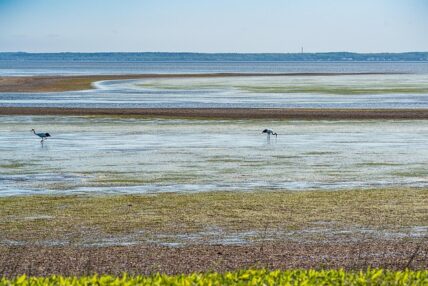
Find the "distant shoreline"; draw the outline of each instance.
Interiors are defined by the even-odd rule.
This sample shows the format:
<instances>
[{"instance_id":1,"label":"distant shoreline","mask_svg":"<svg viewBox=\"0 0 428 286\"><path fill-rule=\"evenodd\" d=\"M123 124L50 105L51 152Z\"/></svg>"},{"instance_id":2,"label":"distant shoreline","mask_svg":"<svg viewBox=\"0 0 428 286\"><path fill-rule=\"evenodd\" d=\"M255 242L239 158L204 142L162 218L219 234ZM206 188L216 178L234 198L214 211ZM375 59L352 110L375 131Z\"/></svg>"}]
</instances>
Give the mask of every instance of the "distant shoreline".
<instances>
[{"instance_id":1,"label":"distant shoreline","mask_svg":"<svg viewBox=\"0 0 428 286\"><path fill-rule=\"evenodd\" d=\"M152 79L155 78L205 78L228 77L257 77L280 76L328 76L371 75L404 74L402 73L369 72L355 73L326 73L321 73L208 73L186 74L133 74L99 75L47 76L6 76L0 77L0 92L57 92L70 91L87 90L93 88L92 84L97 81L112 80Z\"/></svg>"},{"instance_id":2,"label":"distant shoreline","mask_svg":"<svg viewBox=\"0 0 428 286\"><path fill-rule=\"evenodd\" d=\"M428 109L316 109L296 108L288 109L280 108L276 109L260 108L246 109L248 108L65 108L43 107L0 107L0 115L17 115L64 116L114 116L137 117L189 118L190 119L260 119L283 120L428 120Z\"/></svg>"},{"instance_id":3,"label":"distant shoreline","mask_svg":"<svg viewBox=\"0 0 428 286\"><path fill-rule=\"evenodd\" d=\"M415 61L428 61L428 52L418 52L413 52L389 53L386 52L374 53L336 52L301 53L209 53L187 52L98 52L90 53L68 52L46 53L8 52L0 52L0 60L23 60L27 61L36 60L46 60L65 61L69 60L76 61L120 61L135 62L142 61L146 62L153 61L177 62L190 61L204 61L217 62L226 61L243 62L247 61L264 62L272 61L283 62L310 61L331 62L335 61L352 62L362 61L368 62Z\"/></svg>"}]
</instances>

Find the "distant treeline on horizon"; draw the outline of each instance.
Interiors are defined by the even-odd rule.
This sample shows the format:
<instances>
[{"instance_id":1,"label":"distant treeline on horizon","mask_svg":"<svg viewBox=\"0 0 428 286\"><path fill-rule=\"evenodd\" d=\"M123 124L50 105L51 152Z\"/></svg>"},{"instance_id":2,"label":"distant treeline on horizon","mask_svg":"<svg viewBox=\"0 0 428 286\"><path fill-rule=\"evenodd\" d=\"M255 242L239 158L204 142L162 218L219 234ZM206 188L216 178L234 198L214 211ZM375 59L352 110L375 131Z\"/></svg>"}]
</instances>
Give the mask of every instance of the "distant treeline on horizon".
<instances>
[{"instance_id":1,"label":"distant treeline on horizon","mask_svg":"<svg viewBox=\"0 0 428 286\"><path fill-rule=\"evenodd\" d=\"M243 62L284 61L364 61L428 61L428 52L387 53L361 53L339 52L317 53L176 53L154 52L129 53L119 52L105 53L107 52L93 53L76 53L72 52L56 53L36 53L14 52L0 52L0 60L35 61L41 60L46 61L50 60L55 61L113 61L117 62L122 61L131 61L138 62L149 61L154 62L158 61L175 62L199 61L204 62L226 62L230 61Z\"/></svg>"}]
</instances>

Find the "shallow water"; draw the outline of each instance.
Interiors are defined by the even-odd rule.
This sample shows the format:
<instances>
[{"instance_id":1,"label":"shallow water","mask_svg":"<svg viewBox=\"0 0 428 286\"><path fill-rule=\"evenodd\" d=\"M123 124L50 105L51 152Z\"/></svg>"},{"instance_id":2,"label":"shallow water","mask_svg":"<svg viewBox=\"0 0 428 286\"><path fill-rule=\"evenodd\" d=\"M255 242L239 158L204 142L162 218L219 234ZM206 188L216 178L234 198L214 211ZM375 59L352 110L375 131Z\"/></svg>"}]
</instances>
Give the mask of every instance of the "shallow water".
<instances>
[{"instance_id":1,"label":"shallow water","mask_svg":"<svg viewBox=\"0 0 428 286\"><path fill-rule=\"evenodd\" d=\"M0 106L42 107L123 108L139 107L144 108L230 108L234 107L247 108L428 108L428 74L402 74L398 75L361 75L319 76L281 76L247 77L193 78L181 78L130 80L104 81L94 83L95 90L74 92L48 93L0 93Z\"/></svg>"},{"instance_id":2,"label":"shallow water","mask_svg":"<svg viewBox=\"0 0 428 286\"><path fill-rule=\"evenodd\" d=\"M399 187L428 187L428 171L426 164L428 157L428 121L257 121L138 119L91 117L65 117L1 116L0 124L0 196L20 194L94 192L107 192L148 193L165 192L235 190L243 191L277 189L291 190L364 188L394 186ZM43 144L30 132L31 128L52 133L53 137ZM280 135L267 142L267 137L259 132L266 127L272 128Z\"/></svg>"},{"instance_id":3,"label":"shallow water","mask_svg":"<svg viewBox=\"0 0 428 286\"><path fill-rule=\"evenodd\" d=\"M81 59L65 59L59 60L53 55L46 55L45 59L34 60L29 60L24 58L12 60L0 60L0 76L21 76L44 75L73 75L96 74L147 74L158 73L162 74L177 73L354 73L373 72L384 73L388 72L422 74L428 74L428 62L352 62L348 61L334 62L284 62L280 61L248 62L241 61L237 62L233 61L178 61L145 61L123 60L107 57L101 60Z\"/></svg>"}]
</instances>

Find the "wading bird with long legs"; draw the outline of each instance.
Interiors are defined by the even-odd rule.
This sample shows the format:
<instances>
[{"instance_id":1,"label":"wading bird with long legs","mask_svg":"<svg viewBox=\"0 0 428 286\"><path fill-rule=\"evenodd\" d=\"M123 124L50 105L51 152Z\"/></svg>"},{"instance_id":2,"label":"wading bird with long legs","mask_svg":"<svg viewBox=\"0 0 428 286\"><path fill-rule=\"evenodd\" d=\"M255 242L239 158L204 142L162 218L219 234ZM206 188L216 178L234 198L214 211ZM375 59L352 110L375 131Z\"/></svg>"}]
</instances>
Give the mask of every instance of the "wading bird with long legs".
<instances>
[{"instance_id":1,"label":"wading bird with long legs","mask_svg":"<svg viewBox=\"0 0 428 286\"><path fill-rule=\"evenodd\" d=\"M264 129L262 132L262 134L265 133L267 134L267 140L269 143L270 139L270 135L275 135L277 137L278 134L276 132L272 132L274 131L270 129Z\"/></svg>"},{"instance_id":2,"label":"wading bird with long legs","mask_svg":"<svg viewBox=\"0 0 428 286\"><path fill-rule=\"evenodd\" d=\"M43 139L39 142L43 143L44 141L45 139L46 141L47 137L51 137L52 136L48 133L36 133L34 129L30 130L37 136Z\"/></svg>"}]
</instances>

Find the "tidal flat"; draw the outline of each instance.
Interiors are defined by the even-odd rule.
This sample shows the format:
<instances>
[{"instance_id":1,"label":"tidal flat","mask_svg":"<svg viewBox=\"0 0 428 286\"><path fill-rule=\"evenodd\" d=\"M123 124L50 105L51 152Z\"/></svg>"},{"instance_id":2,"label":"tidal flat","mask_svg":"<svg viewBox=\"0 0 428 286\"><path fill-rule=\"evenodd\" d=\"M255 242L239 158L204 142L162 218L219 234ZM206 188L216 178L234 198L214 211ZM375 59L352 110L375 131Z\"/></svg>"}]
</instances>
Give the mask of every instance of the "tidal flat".
<instances>
[{"instance_id":1,"label":"tidal flat","mask_svg":"<svg viewBox=\"0 0 428 286\"><path fill-rule=\"evenodd\" d=\"M301 192L277 191L232 192L178 193L147 195L71 195L65 196L51 195L0 197L0 244L7 245L74 246L99 247L150 244L169 246L179 246L205 244L240 245L258 243L265 241L311 243L315 242L356 243L379 240L394 241L422 239L428 234L428 189L415 189L397 188L395 189L380 189L337 191L309 191Z\"/></svg>"},{"instance_id":2,"label":"tidal flat","mask_svg":"<svg viewBox=\"0 0 428 286\"><path fill-rule=\"evenodd\" d=\"M428 232L427 153L428 127L427 120L346 120L334 121L185 119L128 116L0 116L0 274L9 276L24 273L36 275L59 273L78 275L95 272L119 273L123 272L150 273L160 271L170 273L213 270L222 271L253 267L273 267L277 269L315 267L362 269L369 267L403 268L410 264L412 268L423 269L427 267L426 237ZM52 134L52 138L41 144L40 139L30 132L31 128ZM260 131L266 127L274 129L279 135L268 138Z\"/></svg>"},{"instance_id":3,"label":"tidal flat","mask_svg":"<svg viewBox=\"0 0 428 286\"><path fill-rule=\"evenodd\" d=\"M0 196L31 194L124 193L143 194L170 192L245 191L268 190L332 190L381 188L392 187L419 188L428 186L427 157L428 124L426 120L403 121L396 120L334 121L252 120L204 120L118 117L40 116L0 116ZM43 144L29 131L33 128L53 135ZM271 128L278 132L278 137L272 136L268 142L266 135L260 132L265 128Z\"/></svg>"},{"instance_id":4,"label":"tidal flat","mask_svg":"<svg viewBox=\"0 0 428 286\"><path fill-rule=\"evenodd\" d=\"M341 73L256 74L234 73L224 73L222 74L197 74L131 75L48 77L0 77L0 106L7 108L85 108L127 109L132 108L252 108L273 108L294 109L298 108L343 109L428 109L428 94L427 74Z\"/></svg>"}]
</instances>

